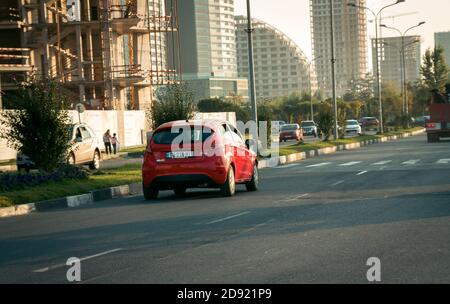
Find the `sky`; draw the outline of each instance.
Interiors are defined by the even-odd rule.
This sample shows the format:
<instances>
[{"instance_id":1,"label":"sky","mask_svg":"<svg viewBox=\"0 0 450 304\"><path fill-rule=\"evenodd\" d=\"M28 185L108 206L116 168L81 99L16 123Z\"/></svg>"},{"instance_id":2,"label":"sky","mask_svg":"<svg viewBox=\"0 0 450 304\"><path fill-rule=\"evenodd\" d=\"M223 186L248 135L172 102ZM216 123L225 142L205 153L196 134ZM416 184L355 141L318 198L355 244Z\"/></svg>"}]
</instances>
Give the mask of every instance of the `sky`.
<instances>
[{"instance_id":1,"label":"sky","mask_svg":"<svg viewBox=\"0 0 450 304\"><path fill-rule=\"evenodd\" d=\"M422 36L422 54L429 47L434 46L434 32L446 31L450 31L450 0L407 0L405 2L389 8L383 11L383 16L387 17L410 13L410 15L392 18L388 18L383 21L386 25L397 28L403 31L417 24L424 20L426 24L416 29L409 31L408 34ZM284 33L299 45L306 55L311 59L311 42L310 27L309 0L251 0L252 17L259 19L275 27ZM367 0L367 6L376 12L382 7L395 2L395 0ZM246 0L235 0L235 15L246 15ZM375 37L375 24L368 22L368 39ZM383 37L398 36L398 33L390 30L383 29ZM368 17L369 21L373 18L369 12Z\"/></svg>"}]
</instances>

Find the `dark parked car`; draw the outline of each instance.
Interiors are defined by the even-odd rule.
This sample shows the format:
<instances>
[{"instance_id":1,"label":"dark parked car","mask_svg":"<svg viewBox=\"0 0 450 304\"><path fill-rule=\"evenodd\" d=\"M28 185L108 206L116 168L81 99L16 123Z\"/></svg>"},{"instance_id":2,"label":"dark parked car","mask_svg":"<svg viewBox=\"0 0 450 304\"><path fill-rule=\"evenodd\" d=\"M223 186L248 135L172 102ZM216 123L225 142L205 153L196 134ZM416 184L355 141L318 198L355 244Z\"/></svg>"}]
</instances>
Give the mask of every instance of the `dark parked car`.
<instances>
[{"instance_id":1,"label":"dark parked car","mask_svg":"<svg viewBox=\"0 0 450 304\"><path fill-rule=\"evenodd\" d=\"M290 140L290 139L299 141L303 141L303 133L302 129L299 124L288 124L282 126L280 132L279 140L280 142Z\"/></svg>"},{"instance_id":2,"label":"dark parked car","mask_svg":"<svg viewBox=\"0 0 450 304\"><path fill-rule=\"evenodd\" d=\"M379 122L377 118L373 117L363 117L359 122L363 130L364 131L368 131L373 130L377 131L379 128Z\"/></svg>"}]
</instances>

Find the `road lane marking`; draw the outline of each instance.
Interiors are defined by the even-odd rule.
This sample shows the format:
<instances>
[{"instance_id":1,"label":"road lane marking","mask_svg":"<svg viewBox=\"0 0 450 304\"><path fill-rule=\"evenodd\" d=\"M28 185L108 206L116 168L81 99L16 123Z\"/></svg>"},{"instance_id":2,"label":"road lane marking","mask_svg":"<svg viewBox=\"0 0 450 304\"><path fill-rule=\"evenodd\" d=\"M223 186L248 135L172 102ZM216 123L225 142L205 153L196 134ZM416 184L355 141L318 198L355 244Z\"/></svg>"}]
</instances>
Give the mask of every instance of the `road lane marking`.
<instances>
[{"instance_id":1,"label":"road lane marking","mask_svg":"<svg viewBox=\"0 0 450 304\"><path fill-rule=\"evenodd\" d=\"M277 203L282 202L288 202L295 201L308 196L309 194L310 193L305 193L305 194L293 196L287 198L280 201L275 202Z\"/></svg>"},{"instance_id":2,"label":"road lane marking","mask_svg":"<svg viewBox=\"0 0 450 304\"><path fill-rule=\"evenodd\" d=\"M369 171L364 171L360 172L357 174L356 175L356 176L360 176L367 173Z\"/></svg>"},{"instance_id":3,"label":"road lane marking","mask_svg":"<svg viewBox=\"0 0 450 304\"><path fill-rule=\"evenodd\" d=\"M357 161L353 162L350 162L339 165L343 167L344 167L356 165L362 163L361 161Z\"/></svg>"},{"instance_id":4,"label":"road lane marking","mask_svg":"<svg viewBox=\"0 0 450 304\"><path fill-rule=\"evenodd\" d=\"M446 164L450 163L450 159L440 159L440 160L435 163L437 164Z\"/></svg>"},{"instance_id":5,"label":"road lane marking","mask_svg":"<svg viewBox=\"0 0 450 304\"><path fill-rule=\"evenodd\" d=\"M109 254L123 250L122 248L117 248L115 249L103 252L93 255L81 258L80 257L80 261L83 261L95 258ZM68 266L65 264L58 264L56 265L34 270L32 271L36 273L41 273L56 269L59 268Z\"/></svg>"},{"instance_id":6,"label":"road lane marking","mask_svg":"<svg viewBox=\"0 0 450 304\"><path fill-rule=\"evenodd\" d=\"M345 182L346 181L342 180L340 181L339 181L331 185L332 187L333 185L333 187L341 184Z\"/></svg>"},{"instance_id":7,"label":"road lane marking","mask_svg":"<svg viewBox=\"0 0 450 304\"><path fill-rule=\"evenodd\" d=\"M225 221L231 219L248 214L251 212L248 211L246 212L244 212L234 215L219 219L211 221L211 222L206 223L206 225L213 224Z\"/></svg>"},{"instance_id":8,"label":"road lane marking","mask_svg":"<svg viewBox=\"0 0 450 304\"><path fill-rule=\"evenodd\" d=\"M301 164L288 164L290 165L286 165L275 167L277 169L282 169L296 167L300 165Z\"/></svg>"},{"instance_id":9,"label":"road lane marking","mask_svg":"<svg viewBox=\"0 0 450 304\"><path fill-rule=\"evenodd\" d=\"M392 162L392 160L385 160L387 161L382 161L371 164L374 166L382 166L388 164Z\"/></svg>"},{"instance_id":10,"label":"road lane marking","mask_svg":"<svg viewBox=\"0 0 450 304\"><path fill-rule=\"evenodd\" d=\"M420 160L421 159L416 159L414 160L409 160L402 163L402 165L416 165Z\"/></svg>"},{"instance_id":11,"label":"road lane marking","mask_svg":"<svg viewBox=\"0 0 450 304\"><path fill-rule=\"evenodd\" d=\"M329 162L326 162L317 164L313 165L310 165L305 168L308 168L321 167L326 166L332 164Z\"/></svg>"}]
</instances>

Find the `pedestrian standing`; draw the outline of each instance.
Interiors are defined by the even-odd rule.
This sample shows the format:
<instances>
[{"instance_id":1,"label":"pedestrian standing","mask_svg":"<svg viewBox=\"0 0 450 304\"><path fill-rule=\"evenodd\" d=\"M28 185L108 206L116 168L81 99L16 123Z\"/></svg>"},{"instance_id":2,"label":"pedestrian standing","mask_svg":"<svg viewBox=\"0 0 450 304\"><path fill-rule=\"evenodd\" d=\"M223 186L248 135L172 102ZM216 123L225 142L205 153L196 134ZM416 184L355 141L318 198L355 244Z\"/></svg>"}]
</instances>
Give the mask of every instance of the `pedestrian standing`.
<instances>
[{"instance_id":1,"label":"pedestrian standing","mask_svg":"<svg viewBox=\"0 0 450 304\"><path fill-rule=\"evenodd\" d=\"M109 128L103 136L103 140L105 147L106 154L108 155L112 153L111 148L111 137Z\"/></svg>"},{"instance_id":2,"label":"pedestrian standing","mask_svg":"<svg viewBox=\"0 0 450 304\"><path fill-rule=\"evenodd\" d=\"M116 133L114 133L112 138L111 139L111 145L112 143L113 151L114 155L116 155L117 147L118 143L119 145L120 143L117 138Z\"/></svg>"}]
</instances>

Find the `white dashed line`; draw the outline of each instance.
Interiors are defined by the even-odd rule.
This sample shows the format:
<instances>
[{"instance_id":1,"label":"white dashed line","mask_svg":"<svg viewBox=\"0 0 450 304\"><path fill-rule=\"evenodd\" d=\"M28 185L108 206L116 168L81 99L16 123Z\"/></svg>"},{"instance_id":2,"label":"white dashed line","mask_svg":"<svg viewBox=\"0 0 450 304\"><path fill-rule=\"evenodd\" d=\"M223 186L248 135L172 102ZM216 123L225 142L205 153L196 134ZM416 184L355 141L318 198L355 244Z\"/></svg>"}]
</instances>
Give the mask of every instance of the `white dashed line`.
<instances>
[{"instance_id":1,"label":"white dashed line","mask_svg":"<svg viewBox=\"0 0 450 304\"><path fill-rule=\"evenodd\" d=\"M361 163L361 161L356 161L354 162L350 162L339 165L340 166L345 167L349 166L353 166Z\"/></svg>"},{"instance_id":2,"label":"white dashed line","mask_svg":"<svg viewBox=\"0 0 450 304\"><path fill-rule=\"evenodd\" d=\"M246 212L244 212L234 215L219 219L206 223L206 225L213 224L225 221L231 219L248 214L251 212L248 211Z\"/></svg>"},{"instance_id":3,"label":"white dashed line","mask_svg":"<svg viewBox=\"0 0 450 304\"><path fill-rule=\"evenodd\" d=\"M93 255L78 259L81 261L83 261L95 258L109 254L123 250L122 248L117 248L115 249L103 252ZM33 272L38 273L48 272L46 271L68 266L65 264L57 264L59 265L55 265L39 269L35 270L33 270Z\"/></svg>"},{"instance_id":4,"label":"white dashed line","mask_svg":"<svg viewBox=\"0 0 450 304\"><path fill-rule=\"evenodd\" d=\"M286 202L295 201L308 196L310 194L306 193L301 195L292 196L280 201L281 202Z\"/></svg>"},{"instance_id":5,"label":"white dashed line","mask_svg":"<svg viewBox=\"0 0 450 304\"><path fill-rule=\"evenodd\" d=\"M420 160L421 159L417 159L415 160L409 160L402 163L402 165L416 165Z\"/></svg>"},{"instance_id":6,"label":"white dashed line","mask_svg":"<svg viewBox=\"0 0 450 304\"><path fill-rule=\"evenodd\" d=\"M436 164L446 164L450 163L450 159L441 159L437 161Z\"/></svg>"},{"instance_id":7,"label":"white dashed line","mask_svg":"<svg viewBox=\"0 0 450 304\"><path fill-rule=\"evenodd\" d=\"M288 165L284 165L276 167L274 168L279 169L283 169L295 167L299 166L301 164L290 164Z\"/></svg>"},{"instance_id":8,"label":"white dashed line","mask_svg":"<svg viewBox=\"0 0 450 304\"><path fill-rule=\"evenodd\" d=\"M392 160L385 160L387 161L382 161L371 164L374 166L382 166L388 164L392 162Z\"/></svg>"},{"instance_id":9,"label":"white dashed line","mask_svg":"<svg viewBox=\"0 0 450 304\"><path fill-rule=\"evenodd\" d=\"M367 173L369 171L364 171L360 172L357 174L356 175L356 176L360 176Z\"/></svg>"},{"instance_id":10,"label":"white dashed line","mask_svg":"<svg viewBox=\"0 0 450 304\"><path fill-rule=\"evenodd\" d=\"M310 165L305 168L308 168L321 167L326 166L332 164L329 162L326 162L317 164L313 165Z\"/></svg>"},{"instance_id":11,"label":"white dashed line","mask_svg":"<svg viewBox=\"0 0 450 304\"><path fill-rule=\"evenodd\" d=\"M332 187L333 185L333 187L341 184L345 182L346 181L342 180L340 181L339 181L331 185Z\"/></svg>"}]
</instances>

